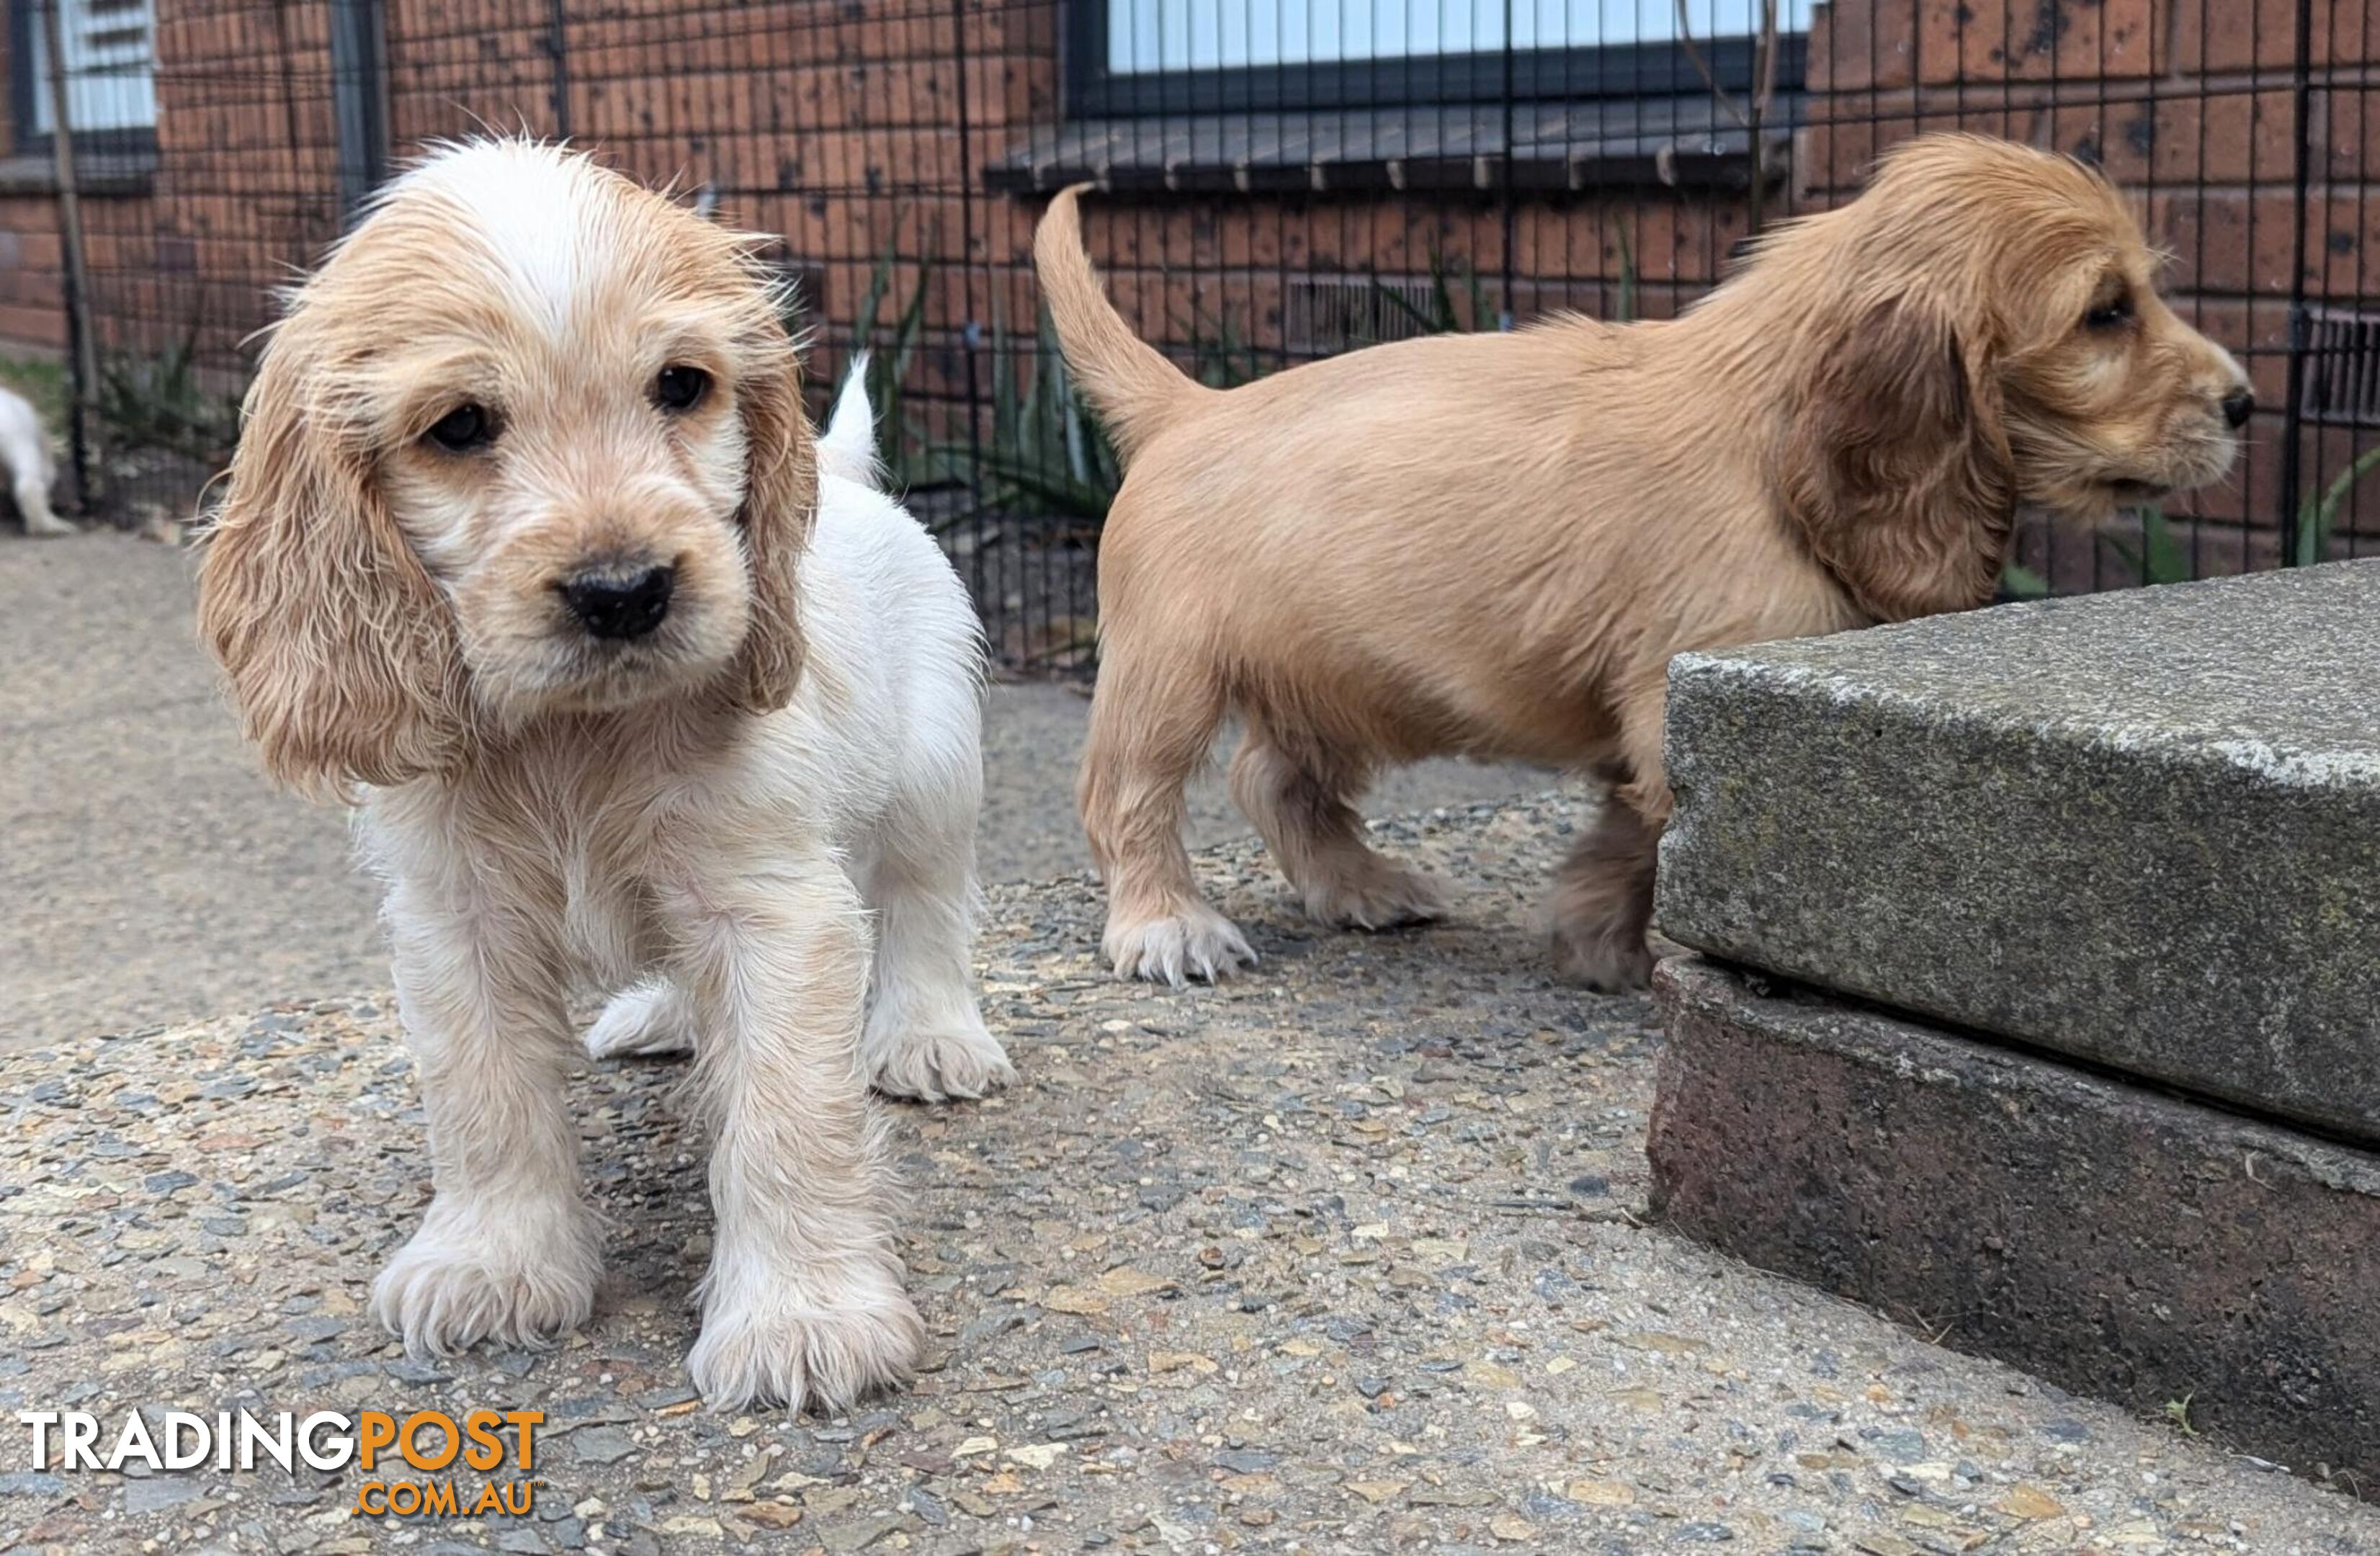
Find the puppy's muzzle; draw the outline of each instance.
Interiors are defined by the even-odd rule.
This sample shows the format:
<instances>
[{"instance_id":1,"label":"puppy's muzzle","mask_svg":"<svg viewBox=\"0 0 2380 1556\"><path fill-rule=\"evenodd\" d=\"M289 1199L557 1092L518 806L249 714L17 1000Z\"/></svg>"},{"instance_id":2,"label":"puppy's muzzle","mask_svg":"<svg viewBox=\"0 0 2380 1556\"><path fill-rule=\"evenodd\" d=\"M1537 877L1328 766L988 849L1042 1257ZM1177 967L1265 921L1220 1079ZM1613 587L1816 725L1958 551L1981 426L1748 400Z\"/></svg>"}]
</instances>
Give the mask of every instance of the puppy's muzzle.
<instances>
[{"instance_id":1,"label":"puppy's muzzle","mask_svg":"<svg viewBox=\"0 0 2380 1556\"><path fill-rule=\"evenodd\" d=\"M565 605L588 634L601 640L631 640L646 637L658 628L667 615L674 585L675 569L665 565L607 565L585 568L574 574L559 587Z\"/></svg>"}]
</instances>

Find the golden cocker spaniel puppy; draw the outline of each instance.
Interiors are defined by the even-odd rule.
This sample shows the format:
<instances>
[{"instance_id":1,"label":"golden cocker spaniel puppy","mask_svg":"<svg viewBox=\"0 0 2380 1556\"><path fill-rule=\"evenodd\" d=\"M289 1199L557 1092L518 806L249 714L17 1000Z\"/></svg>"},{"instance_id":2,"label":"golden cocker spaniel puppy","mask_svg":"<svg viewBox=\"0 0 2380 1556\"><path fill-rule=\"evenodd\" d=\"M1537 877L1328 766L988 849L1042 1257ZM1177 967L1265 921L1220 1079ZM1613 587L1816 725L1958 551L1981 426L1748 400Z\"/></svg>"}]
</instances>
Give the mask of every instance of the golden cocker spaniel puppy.
<instances>
[{"instance_id":1,"label":"golden cocker spaniel puppy","mask_svg":"<svg viewBox=\"0 0 2380 1556\"><path fill-rule=\"evenodd\" d=\"M1110 895L1103 950L1119 972L1165 980L1220 976L1254 958L1240 931L1201 898L1179 834L1184 788L1228 711L1245 722L1231 788L1314 919L1372 929L1435 915L1437 884L1367 847L1354 801L1379 766L1439 754L1534 760L1585 772L1612 790L1557 881L1550 933L1560 967L1595 987L1642 984L1657 842L1670 807L1661 752L1665 667L1676 652L1818 633L1980 605L1991 596L2021 503L2087 518L2225 475L2252 402L2239 365L2174 314L2156 292L2158 264L2117 191L2082 164L2005 141L1939 135L1895 150L1859 200L1768 237L1751 265L1680 319L1618 326L1565 315L1512 334L1433 336L1359 350L1222 392L1193 383L1131 332L1105 298L1081 246L1075 189L1057 198L1037 234L1037 265L1066 358L1128 463L1099 554L1101 662L1078 801Z\"/></svg>"}]
</instances>

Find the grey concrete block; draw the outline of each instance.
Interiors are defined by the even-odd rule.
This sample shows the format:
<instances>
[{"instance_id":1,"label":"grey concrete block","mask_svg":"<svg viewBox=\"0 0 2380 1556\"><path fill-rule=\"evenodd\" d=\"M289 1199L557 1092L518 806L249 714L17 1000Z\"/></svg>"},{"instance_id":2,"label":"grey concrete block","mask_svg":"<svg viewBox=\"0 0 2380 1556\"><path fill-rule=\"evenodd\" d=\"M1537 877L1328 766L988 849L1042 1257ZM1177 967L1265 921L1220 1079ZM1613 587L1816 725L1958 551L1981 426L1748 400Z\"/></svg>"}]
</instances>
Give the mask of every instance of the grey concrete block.
<instances>
[{"instance_id":1,"label":"grey concrete block","mask_svg":"<svg viewBox=\"0 0 2380 1556\"><path fill-rule=\"evenodd\" d=\"M1657 921L1672 939L1727 957L1969 1027L2038 1043L2252 1107L2380 1140L2380 563L2359 563L2082 599L2053 601L1676 661L1670 672L1667 759L1679 806L1662 847Z\"/></svg>"},{"instance_id":2,"label":"grey concrete block","mask_svg":"<svg viewBox=\"0 0 2380 1556\"><path fill-rule=\"evenodd\" d=\"M1970 1040L1815 994L1762 991L1755 979L1694 957L1662 963L1654 980L1668 1028L1648 1143L1656 1215L1691 1237L1882 1310L1956 1349L2007 1360L2069 1389L2109 1398L2152 1418L2185 1400L2191 1425L2230 1445L2309 1473L2325 1465L2373 1495L2380 1489L2380 1158L2042 1058Z\"/></svg>"}]
</instances>

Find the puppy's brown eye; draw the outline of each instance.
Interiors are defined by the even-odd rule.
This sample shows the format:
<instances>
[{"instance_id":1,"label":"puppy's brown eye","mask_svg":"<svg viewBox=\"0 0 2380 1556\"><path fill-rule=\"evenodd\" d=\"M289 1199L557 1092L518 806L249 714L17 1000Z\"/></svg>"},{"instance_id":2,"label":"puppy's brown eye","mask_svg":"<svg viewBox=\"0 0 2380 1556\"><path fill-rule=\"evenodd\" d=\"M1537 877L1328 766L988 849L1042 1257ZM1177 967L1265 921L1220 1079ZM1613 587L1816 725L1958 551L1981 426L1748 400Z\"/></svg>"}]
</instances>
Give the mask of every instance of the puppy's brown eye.
<instances>
[{"instance_id":1,"label":"puppy's brown eye","mask_svg":"<svg viewBox=\"0 0 2380 1556\"><path fill-rule=\"evenodd\" d=\"M434 444L451 454L466 454L493 443L497 424L492 414L476 403L466 403L446 414L428 431L427 437Z\"/></svg>"},{"instance_id":2,"label":"puppy's brown eye","mask_svg":"<svg viewBox=\"0 0 2380 1556\"><path fill-rule=\"evenodd\" d=\"M2133 305L2130 292L2119 292L2109 299L2094 305L2085 315L2084 328L2096 332L2109 331L2128 323L2133 317Z\"/></svg>"},{"instance_id":3,"label":"puppy's brown eye","mask_svg":"<svg viewBox=\"0 0 2380 1556\"><path fill-rule=\"evenodd\" d=\"M690 411L705 398L710 384L710 375L698 369L674 365L662 369L655 382L652 392L654 402L663 409L674 412Z\"/></svg>"}]
</instances>

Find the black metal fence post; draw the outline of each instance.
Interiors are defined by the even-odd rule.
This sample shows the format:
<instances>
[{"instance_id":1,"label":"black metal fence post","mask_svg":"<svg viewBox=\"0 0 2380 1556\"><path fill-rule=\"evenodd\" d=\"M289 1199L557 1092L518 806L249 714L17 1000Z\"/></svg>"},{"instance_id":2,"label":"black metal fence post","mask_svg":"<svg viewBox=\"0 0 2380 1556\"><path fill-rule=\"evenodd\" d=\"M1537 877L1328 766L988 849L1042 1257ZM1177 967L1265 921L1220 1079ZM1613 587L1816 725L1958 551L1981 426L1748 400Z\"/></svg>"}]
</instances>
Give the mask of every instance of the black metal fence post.
<instances>
[{"instance_id":1,"label":"black metal fence post","mask_svg":"<svg viewBox=\"0 0 2380 1556\"><path fill-rule=\"evenodd\" d=\"M551 105L555 136L565 141L572 138L573 128L570 99L571 80L568 50L566 0L549 0L546 46L552 64Z\"/></svg>"},{"instance_id":2,"label":"black metal fence post","mask_svg":"<svg viewBox=\"0 0 2380 1556\"><path fill-rule=\"evenodd\" d=\"M1496 161L1501 247L1500 269L1500 306L1496 327L1508 331L1514 327L1518 315L1516 292L1518 215L1514 171L1515 136L1517 132L1515 10L1514 0L1503 0L1502 13L1500 154ZM1485 328L1486 321L1473 321L1473 328Z\"/></svg>"},{"instance_id":3,"label":"black metal fence post","mask_svg":"<svg viewBox=\"0 0 2380 1556\"><path fill-rule=\"evenodd\" d=\"M979 482L983 466L979 349L982 334L981 314L977 305L975 267L978 235L974 188L966 0L952 0L951 12L956 131L962 226L960 258L961 350L965 366L964 399L969 480ZM982 548L979 542L985 518L978 508L971 520L979 541L974 551L975 593L982 594Z\"/></svg>"},{"instance_id":4,"label":"black metal fence post","mask_svg":"<svg viewBox=\"0 0 2380 1556\"><path fill-rule=\"evenodd\" d=\"M2302 406L2308 342L2306 270L2307 203L2310 188L2311 150L2315 132L2311 113L2313 0L2298 0L2292 100L2295 123L2289 309L2286 326L2287 359L2279 510L2277 517L2281 566L2301 563L2300 510L2303 486Z\"/></svg>"},{"instance_id":5,"label":"black metal fence post","mask_svg":"<svg viewBox=\"0 0 2380 1556\"><path fill-rule=\"evenodd\" d=\"M64 35L62 0L44 0L42 9L44 53L42 67L53 125L53 162L56 181L56 207L64 266L62 276L67 329L69 386L71 395L69 451L78 501L87 508L96 503L101 494L93 449L93 405L99 391L97 344L91 318L91 287L82 218L69 74Z\"/></svg>"},{"instance_id":6,"label":"black metal fence post","mask_svg":"<svg viewBox=\"0 0 2380 1556\"><path fill-rule=\"evenodd\" d=\"M367 198L387 174L389 142L382 0L330 0L330 57L337 163L338 196L342 225L352 222Z\"/></svg>"}]
</instances>

